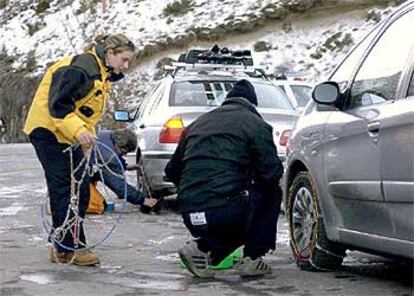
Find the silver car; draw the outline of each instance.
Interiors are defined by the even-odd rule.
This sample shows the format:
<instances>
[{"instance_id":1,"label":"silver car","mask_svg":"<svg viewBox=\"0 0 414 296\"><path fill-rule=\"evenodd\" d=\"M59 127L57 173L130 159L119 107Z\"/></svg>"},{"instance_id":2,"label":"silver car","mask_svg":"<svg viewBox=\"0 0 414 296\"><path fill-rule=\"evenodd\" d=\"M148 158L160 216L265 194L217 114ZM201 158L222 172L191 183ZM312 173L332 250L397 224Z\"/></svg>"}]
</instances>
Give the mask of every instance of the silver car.
<instances>
[{"instance_id":1,"label":"silver car","mask_svg":"<svg viewBox=\"0 0 414 296\"><path fill-rule=\"evenodd\" d=\"M288 148L285 192L292 252L299 267L310 270L326 270L337 268L342 262L348 248L399 258L414 258L414 37L414 2L410 1L403 5L375 28L344 60L334 72L328 81L316 86L313 92L314 103L307 106L294 129Z\"/></svg>"},{"instance_id":2,"label":"silver car","mask_svg":"<svg viewBox=\"0 0 414 296\"><path fill-rule=\"evenodd\" d=\"M184 71L172 75L168 75L156 83L137 112L137 118L133 124L138 136L138 143L141 150L141 156L139 160L142 164L143 169L142 174L138 174L138 182L140 189L147 193L160 196L174 193L174 185L164 179L164 169L175 150L183 129L191 123L203 113L207 112L220 105L235 82L240 79L248 79L254 86L258 99L258 110L265 120L273 126L274 140L277 146L279 156L283 161L285 157L285 148L294 124L299 116L284 93L275 85L263 78L253 78L243 73L235 73L231 71Z\"/></svg>"}]
</instances>

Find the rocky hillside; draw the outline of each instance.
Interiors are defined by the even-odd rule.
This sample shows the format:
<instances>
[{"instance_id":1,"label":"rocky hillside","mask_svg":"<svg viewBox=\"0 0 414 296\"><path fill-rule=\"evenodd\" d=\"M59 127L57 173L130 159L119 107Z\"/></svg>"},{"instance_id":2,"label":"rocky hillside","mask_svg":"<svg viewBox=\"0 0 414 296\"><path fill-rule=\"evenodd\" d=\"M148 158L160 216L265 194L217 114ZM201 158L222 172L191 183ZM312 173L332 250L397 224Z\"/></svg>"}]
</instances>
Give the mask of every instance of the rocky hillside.
<instances>
[{"instance_id":1,"label":"rocky hillside","mask_svg":"<svg viewBox=\"0 0 414 296\"><path fill-rule=\"evenodd\" d=\"M81 52L83 47L91 41L96 34L122 32L129 36L138 46L139 50L132 70L125 82L114 87L110 108L125 106L133 109L139 104L151 81L159 77L158 67L166 60L176 59L180 52L190 47L210 47L215 43L233 48L251 48L256 64L267 66L270 72L292 72L299 73L311 82L323 79L354 44L369 30L395 7L403 1L359 0L185 0L0 0L0 94L0 118L6 123L6 134L0 135L0 140L11 142L27 141L21 129L35 89L46 67L62 56ZM101 123L105 127L111 127L113 123L109 116Z\"/></svg>"}]
</instances>

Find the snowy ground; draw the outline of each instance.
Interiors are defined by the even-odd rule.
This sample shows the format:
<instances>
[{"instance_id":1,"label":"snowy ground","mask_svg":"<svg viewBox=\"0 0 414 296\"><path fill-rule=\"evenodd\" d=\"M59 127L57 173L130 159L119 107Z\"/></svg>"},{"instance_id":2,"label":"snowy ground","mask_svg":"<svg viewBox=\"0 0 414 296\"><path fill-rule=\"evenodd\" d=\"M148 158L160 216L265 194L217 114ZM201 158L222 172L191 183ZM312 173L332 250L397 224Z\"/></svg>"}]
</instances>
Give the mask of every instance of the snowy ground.
<instances>
[{"instance_id":1,"label":"snowy ground","mask_svg":"<svg viewBox=\"0 0 414 296\"><path fill-rule=\"evenodd\" d=\"M218 272L215 280L201 280L195 279L180 267L176 250L190 237L178 214L164 211L161 215L143 215L131 205L107 241L95 249L102 262L99 267L85 268L64 264L52 264L48 262L50 247L41 225L40 206L44 204L46 192L42 171L30 144L9 144L0 146L0 295L62 295L101 295L214 295L297 295L320 296L342 295L351 296L384 295L407 296L413 294L413 272L411 266L396 263L382 258L355 252L349 253L342 268L334 272L305 272L298 269L293 261L288 243L288 234L285 216L280 217L278 228L277 251L265 257L275 272L268 277L260 279L241 280L236 269L226 269ZM93 240L102 233L95 232L93 227L105 225L106 221L117 213L108 213L104 215L88 215L86 230L89 241Z\"/></svg>"}]
</instances>

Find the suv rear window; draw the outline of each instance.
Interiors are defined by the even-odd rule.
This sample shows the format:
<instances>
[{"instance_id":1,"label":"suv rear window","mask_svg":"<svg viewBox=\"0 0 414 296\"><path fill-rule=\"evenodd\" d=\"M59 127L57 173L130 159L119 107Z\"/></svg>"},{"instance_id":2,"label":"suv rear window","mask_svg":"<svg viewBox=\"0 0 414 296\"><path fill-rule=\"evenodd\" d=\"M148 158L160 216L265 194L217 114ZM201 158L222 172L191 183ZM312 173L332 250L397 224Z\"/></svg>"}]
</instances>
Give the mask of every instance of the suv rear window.
<instances>
[{"instance_id":1,"label":"suv rear window","mask_svg":"<svg viewBox=\"0 0 414 296\"><path fill-rule=\"evenodd\" d=\"M236 81L187 81L183 82L175 82L172 86L170 98L170 106L219 106L224 100L227 94L232 88ZM258 108L268 108L293 110L292 106L285 95L277 87L270 84L252 82L255 89L258 100Z\"/></svg>"}]
</instances>

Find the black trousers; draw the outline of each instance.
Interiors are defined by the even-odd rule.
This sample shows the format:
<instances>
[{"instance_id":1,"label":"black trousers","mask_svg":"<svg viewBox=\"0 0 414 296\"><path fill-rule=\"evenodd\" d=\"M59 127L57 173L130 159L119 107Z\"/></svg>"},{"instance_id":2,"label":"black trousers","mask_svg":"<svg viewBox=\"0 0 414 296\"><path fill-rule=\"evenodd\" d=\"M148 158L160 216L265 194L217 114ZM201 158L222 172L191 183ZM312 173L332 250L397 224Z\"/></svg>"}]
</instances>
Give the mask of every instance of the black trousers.
<instances>
[{"instance_id":1,"label":"black trousers","mask_svg":"<svg viewBox=\"0 0 414 296\"><path fill-rule=\"evenodd\" d=\"M268 251L276 248L276 244L277 222L280 210L281 198L281 192L279 189L276 196L267 196L264 199L258 192L254 191L250 192L248 197L242 196L231 199L227 205L222 207L208 209L203 211L206 219L207 224L201 225L195 225L191 222L190 213L182 213L184 223L193 237L197 238L196 241L199 249L204 252L211 252L212 265L217 265L237 248L244 245L244 256L249 257L254 260L263 255Z\"/></svg>"},{"instance_id":2,"label":"black trousers","mask_svg":"<svg viewBox=\"0 0 414 296\"><path fill-rule=\"evenodd\" d=\"M52 223L54 229L62 225L65 220L70 202L71 196L71 169L70 156L69 152L62 153L69 145L59 143L53 133L43 128L37 128L29 136L31 142L35 149L38 158L44 170L49 195L52 218ZM89 176L86 174L79 188L79 216L84 219L89 202ZM64 247L74 248L74 236L68 231L62 241L62 246L55 244L55 246L59 252L69 252L70 250ZM73 151L73 161L75 169L78 166L84 155L80 147ZM81 222L79 232L79 242L86 244L86 240L82 223ZM83 170L82 166L75 175L75 179L80 180ZM71 212L71 217L74 215Z\"/></svg>"}]
</instances>

